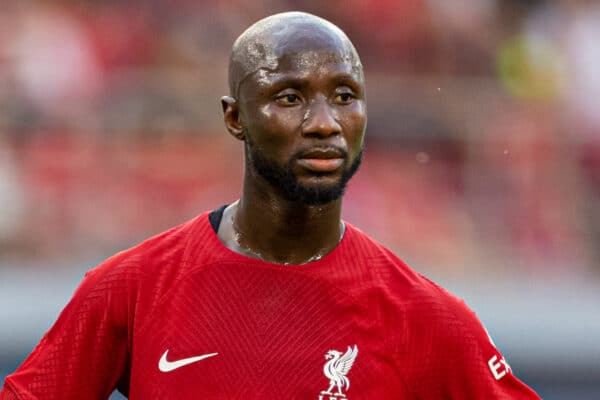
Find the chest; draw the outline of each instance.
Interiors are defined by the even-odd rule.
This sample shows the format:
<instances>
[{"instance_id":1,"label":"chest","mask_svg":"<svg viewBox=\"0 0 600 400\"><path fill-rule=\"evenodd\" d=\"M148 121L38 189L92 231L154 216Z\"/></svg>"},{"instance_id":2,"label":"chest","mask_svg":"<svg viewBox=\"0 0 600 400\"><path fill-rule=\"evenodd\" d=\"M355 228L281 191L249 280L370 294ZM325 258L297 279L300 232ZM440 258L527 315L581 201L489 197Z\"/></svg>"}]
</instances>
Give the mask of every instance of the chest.
<instances>
[{"instance_id":1,"label":"chest","mask_svg":"<svg viewBox=\"0 0 600 400\"><path fill-rule=\"evenodd\" d=\"M326 282L305 277L298 279L284 279L266 274L235 275L216 273L183 282L157 303L148 322L135 333L131 358L130 398L193 399L297 399L335 400L340 399L402 399L402 388L392 353L389 326L377 317L380 305L369 297L369 290L364 297L349 296L345 291Z\"/></svg>"}]
</instances>

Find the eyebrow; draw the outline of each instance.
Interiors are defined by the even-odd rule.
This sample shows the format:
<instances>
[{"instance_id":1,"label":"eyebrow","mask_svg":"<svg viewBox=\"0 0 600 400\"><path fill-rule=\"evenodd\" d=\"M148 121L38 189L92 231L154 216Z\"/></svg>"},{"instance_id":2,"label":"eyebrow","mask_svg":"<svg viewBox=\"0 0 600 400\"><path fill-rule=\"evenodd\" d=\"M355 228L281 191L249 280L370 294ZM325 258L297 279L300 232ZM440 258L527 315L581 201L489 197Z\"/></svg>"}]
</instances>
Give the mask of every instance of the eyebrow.
<instances>
[{"instance_id":1,"label":"eyebrow","mask_svg":"<svg viewBox=\"0 0 600 400\"><path fill-rule=\"evenodd\" d=\"M277 77L279 73L266 69L270 74L269 85L277 88L286 87L303 88L309 85L310 79L303 77L286 75ZM338 85L346 85L355 90L360 90L361 86L361 82L353 74L346 72L340 72L333 77L333 81Z\"/></svg>"},{"instance_id":2,"label":"eyebrow","mask_svg":"<svg viewBox=\"0 0 600 400\"><path fill-rule=\"evenodd\" d=\"M364 84L352 74L346 73L339 73L335 78L338 83L344 84L350 86L354 89L358 90L361 89L361 85Z\"/></svg>"}]
</instances>

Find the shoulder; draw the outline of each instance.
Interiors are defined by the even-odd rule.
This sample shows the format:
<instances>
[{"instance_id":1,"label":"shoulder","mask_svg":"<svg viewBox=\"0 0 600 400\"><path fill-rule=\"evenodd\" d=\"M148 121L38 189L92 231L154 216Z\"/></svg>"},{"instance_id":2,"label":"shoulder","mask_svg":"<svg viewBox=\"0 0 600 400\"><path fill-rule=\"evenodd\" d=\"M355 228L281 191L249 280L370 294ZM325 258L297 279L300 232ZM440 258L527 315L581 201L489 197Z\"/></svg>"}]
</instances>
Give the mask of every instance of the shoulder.
<instances>
[{"instance_id":1,"label":"shoulder","mask_svg":"<svg viewBox=\"0 0 600 400\"><path fill-rule=\"evenodd\" d=\"M130 248L115 254L87 272L77 289L70 303L70 309L84 309L95 310L99 314L105 313L117 326L130 326L132 315L140 315L135 321L142 322L142 315L150 315L153 307L173 286L174 282L181 278L185 270L186 258L190 248L195 246L195 237L210 228L206 212L196 218L158 234Z\"/></svg>"},{"instance_id":2,"label":"shoulder","mask_svg":"<svg viewBox=\"0 0 600 400\"><path fill-rule=\"evenodd\" d=\"M460 331L479 331L480 322L463 300L448 291L411 267L390 250L353 226L349 225L349 242L345 249L346 263L352 265L355 272L351 278L355 281L361 282L357 290L372 289L383 295L379 297L386 314L390 315L397 332L394 336L400 335L403 341L416 342L425 340L432 335L437 335L432 345L455 339L462 335Z\"/></svg>"},{"instance_id":3,"label":"shoulder","mask_svg":"<svg viewBox=\"0 0 600 400\"><path fill-rule=\"evenodd\" d=\"M208 211L193 219L151 237L132 247L115 254L87 272L83 284L91 285L97 288L104 288L126 287L132 289L149 282L157 282L169 275L176 275L182 271L182 267L189 255L190 248L194 248L199 238L209 233L210 227L208 220Z\"/></svg>"},{"instance_id":4,"label":"shoulder","mask_svg":"<svg viewBox=\"0 0 600 400\"><path fill-rule=\"evenodd\" d=\"M348 237L348 242L344 249L346 262L354 264L360 270L364 272L376 286L385 288L405 306L410 305L412 297L429 297L434 298L440 296L445 297L446 293L438 293L436 285L412 268L393 252L389 249L359 229L347 223Z\"/></svg>"},{"instance_id":5,"label":"shoulder","mask_svg":"<svg viewBox=\"0 0 600 400\"><path fill-rule=\"evenodd\" d=\"M463 300L448 291L441 286L412 268L392 251L359 229L347 223L350 239L350 247L354 253L361 253L361 259L366 259L369 269L382 276L389 285L405 285L409 291L404 293L408 295L416 312L420 312L430 308L441 312L459 316L463 318L471 319L473 314ZM356 259L353 254L349 254L349 259Z\"/></svg>"},{"instance_id":6,"label":"shoulder","mask_svg":"<svg viewBox=\"0 0 600 400\"><path fill-rule=\"evenodd\" d=\"M456 356L460 356L466 349L470 352L475 350L487 353L493 349L493 344L483 325L475 313L463 299L452 293L427 277L415 271L404 264L403 275L409 283L409 288L404 291L404 298L402 302L402 314L399 320L402 325L410 327L405 333L403 340L409 347L416 346L431 356L438 354L446 356L451 353L456 352Z\"/></svg>"},{"instance_id":7,"label":"shoulder","mask_svg":"<svg viewBox=\"0 0 600 400\"><path fill-rule=\"evenodd\" d=\"M349 254L349 259L365 259L364 270L368 271L376 286L385 290L387 302L394 303L395 323L402 328L402 341L409 346L419 346L426 351L436 352L444 346L455 349L476 341L484 346L489 340L486 332L476 315L463 300L413 269L391 251L357 228L349 225L353 252L358 252L364 257L357 257L353 254ZM427 342L427 346L421 345Z\"/></svg>"},{"instance_id":8,"label":"shoulder","mask_svg":"<svg viewBox=\"0 0 600 400\"><path fill-rule=\"evenodd\" d=\"M423 283L419 295L414 298L405 322L411 326L404 338L399 341L396 354L399 363L414 383L414 391L426 398L444 398L449 396L453 398L539 399L536 393L524 384L514 375L510 366L502 354L496 347L483 324L472 309L461 299L423 276Z\"/></svg>"},{"instance_id":9,"label":"shoulder","mask_svg":"<svg viewBox=\"0 0 600 400\"><path fill-rule=\"evenodd\" d=\"M401 333L396 338L394 354L398 364L410 382L413 382L413 390L424 397L441 398L447 397L451 393L453 398L538 398L533 392L513 375L510 366L495 345L484 326L473 310L463 300L422 275L416 273L417 277L403 302L402 312L397 315L396 326Z\"/></svg>"}]
</instances>

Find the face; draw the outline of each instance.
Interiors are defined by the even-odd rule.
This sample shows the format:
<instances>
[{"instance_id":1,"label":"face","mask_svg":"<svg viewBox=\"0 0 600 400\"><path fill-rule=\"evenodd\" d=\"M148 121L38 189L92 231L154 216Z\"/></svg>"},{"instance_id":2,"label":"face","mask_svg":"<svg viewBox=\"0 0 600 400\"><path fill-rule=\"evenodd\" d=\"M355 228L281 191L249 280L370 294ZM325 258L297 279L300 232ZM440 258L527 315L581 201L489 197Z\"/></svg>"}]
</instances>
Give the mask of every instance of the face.
<instances>
[{"instance_id":1,"label":"face","mask_svg":"<svg viewBox=\"0 0 600 400\"><path fill-rule=\"evenodd\" d=\"M328 49L306 49L298 52L288 53L278 58L277 69L258 69L240 85L239 102L239 117L244 130L244 139L246 143L246 166L250 174L264 180L288 200L301 202L308 205L325 204L341 197L347 182L357 170L361 160L366 122L366 106L364 96L364 84L360 64Z\"/></svg>"}]
</instances>

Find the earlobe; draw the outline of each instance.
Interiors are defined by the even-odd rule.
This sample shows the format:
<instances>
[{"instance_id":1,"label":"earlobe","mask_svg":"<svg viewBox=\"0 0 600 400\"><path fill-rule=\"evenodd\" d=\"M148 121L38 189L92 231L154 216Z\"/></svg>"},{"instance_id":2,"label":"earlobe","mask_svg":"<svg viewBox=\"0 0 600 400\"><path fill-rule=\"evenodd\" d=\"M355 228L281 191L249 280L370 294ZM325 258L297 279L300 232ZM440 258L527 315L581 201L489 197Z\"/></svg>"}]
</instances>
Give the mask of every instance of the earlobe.
<instances>
[{"instance_id":1,"label":"earlobe","mask_svg":"<svg viewBox=\"0 0 600 400\"><path fill-rule=\"evenodd\" d=\"M240 119L239 106L237 101L235 98L228 96L223 96L221 99L221 103L224 115L224 119L225 125L230 134L236 138L240 140L244 140L245 138L244 130Z\"/></svg>"}]
</instances>

